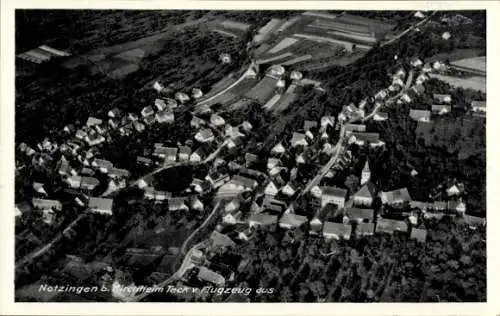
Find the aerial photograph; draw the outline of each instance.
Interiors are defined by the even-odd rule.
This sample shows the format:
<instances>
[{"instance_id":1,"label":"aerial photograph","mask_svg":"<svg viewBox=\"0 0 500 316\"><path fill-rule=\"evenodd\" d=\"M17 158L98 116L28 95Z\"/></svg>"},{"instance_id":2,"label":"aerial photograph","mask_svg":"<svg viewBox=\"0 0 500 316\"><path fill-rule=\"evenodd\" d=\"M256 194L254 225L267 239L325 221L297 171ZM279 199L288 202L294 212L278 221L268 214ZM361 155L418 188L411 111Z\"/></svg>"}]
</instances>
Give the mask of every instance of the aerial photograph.
<instances>
[{"instance_id":1,"label":"aerial photograph","mask_svg":"<svg viewBox=\"0 0 500 316\"><path fill-rule=\"evenodd\" d=\"M353 11L333 10L136 10L107 9L15 9L15 198L14 293L16 302L248 302L255 303L486 302L486 10Z\"/></svg>"}]
</instances>

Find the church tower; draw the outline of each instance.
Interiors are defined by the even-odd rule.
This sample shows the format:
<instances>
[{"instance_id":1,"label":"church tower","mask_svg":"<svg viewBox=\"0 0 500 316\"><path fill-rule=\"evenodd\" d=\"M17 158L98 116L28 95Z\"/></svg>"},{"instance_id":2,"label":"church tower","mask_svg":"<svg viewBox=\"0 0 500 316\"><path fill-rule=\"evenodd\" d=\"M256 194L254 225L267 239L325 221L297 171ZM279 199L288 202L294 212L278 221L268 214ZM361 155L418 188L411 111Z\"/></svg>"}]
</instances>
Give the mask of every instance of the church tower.
<instances>
[{"instance_id":1,"label":"church tower","mask_svg":"<svg viewBox=\"0 0 500 316\"><path fill-rule=\"evenodd\" d=\"M361 185L363 185L370 180L371 174L371 172L369 166L368 160L367 160L364 167L362 171L361 178Z\"/></svg>"}]
</instances>

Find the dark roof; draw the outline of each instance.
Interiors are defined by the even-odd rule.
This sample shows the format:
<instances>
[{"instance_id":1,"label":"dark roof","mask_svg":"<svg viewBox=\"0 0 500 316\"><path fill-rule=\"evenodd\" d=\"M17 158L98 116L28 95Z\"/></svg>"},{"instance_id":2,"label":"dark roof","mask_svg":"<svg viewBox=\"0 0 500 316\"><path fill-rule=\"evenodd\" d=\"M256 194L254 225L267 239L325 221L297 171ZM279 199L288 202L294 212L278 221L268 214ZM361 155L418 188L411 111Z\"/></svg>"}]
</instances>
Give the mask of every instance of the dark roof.
<instances>
[{"instance_id":1,"label":"dark roof","mask_svg":"<svg viewBox=\"0 0 500 316\"><path fill-rule=\"evenodd\" d=\"M347 208L347 216L352 219L357 219L357 218L373 220L374 218L374 210L372 209L352 208Z\"/></svg>"},{"instance_id":2,"label":"dark roof","mask_svg":"<svg viewBox=\"0 0 500 316\"><path fill-rule=\"evenodd\" d=\"M348 234L350 235L352 229L351 225L341 223L329 222L325 222L323 226L323 233L326 234L333 234L331 233L344 236L342 235Z\"/></svg>"},{"instance_id":3,"label":"dark roof","mask_svg":"<svg viewBox=\"0 0 500 316\"><path fill-rule=\"evenodd\" d=\"M369 181L359 189L354 195L354 197L360 197L375 198L377 191L377 189L375 185L370 181Z\"/></svg>"},{"instance_id":4,"label":"dark roof","mask_svg":"<svg viewBox=\"0 0 500 316\"><path fill-rule=\"evenodd\" d=\"M328 195L340 197L345 198L347 195L347 189L344 189L336 187L324 186L322 189L323 195Z\"/></svg>"},{"instance_id":5,"label":"dark roof","mask_svg":"<svg viewBox=\"0 0 500 316\"><path fill-rule=\"evenodd\" d=\"M362 223L364 222L357 224L356 232L359 234L373 234L375 229L375 224L373 223Z\"/></svg>"},{"instance_id":6,"label":"dark roof","mask_svg":"<svg viewBox=\"0 0 500 316\"><path fill-rule=\"evenodd\" d=\"M405 232L408 228L406 222L392 219L380 218L377 220L376 231L379 232L383 232L392 233L395 231L401 231Z\"/></svg>"}]
</instances>

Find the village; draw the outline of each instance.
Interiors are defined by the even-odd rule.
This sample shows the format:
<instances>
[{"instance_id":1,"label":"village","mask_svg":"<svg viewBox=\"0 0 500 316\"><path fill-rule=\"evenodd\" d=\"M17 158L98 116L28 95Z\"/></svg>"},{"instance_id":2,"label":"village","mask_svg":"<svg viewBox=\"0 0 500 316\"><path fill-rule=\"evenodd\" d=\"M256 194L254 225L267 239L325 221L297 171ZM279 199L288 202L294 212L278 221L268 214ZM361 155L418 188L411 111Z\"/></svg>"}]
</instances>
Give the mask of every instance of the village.
<instances>
[{"instance_id":1,"label":"village","mask_svg":"<svg viewBox=\"0 0 500 316\"><path fill-rule=\"evenodd\" d=\"M371 176L370 162L366 161L359 175L361 188L354 193L343 187L322 185L323 178L330 178L339 170L348 166L352 157L348 149L351 145L377 147L385 144L376 131L368 131L363 123L369 120L384 121L389 117L384 108L412 102L412 96L424 93L428 73L439 71L444 65L438 61L432 66L414 58L405 68L400 68L393 76L391 85L357 105L349 104L336 116L325 116L317 121L305 121L302 128L272 147L268 157L259 157L251 153L246 153L238 159L230 161L224 160L224 153L237 151L238 146L251 136L252 126L248 121L236 127L226 124L223 117L211 111L210 107L195 106L198 116L194 115L191 123L197 130L193 138L198 147L186 144L175 147L166 147L162 144L156 144L150 157L137 157L137 163L157 168L133 182L128 170L115 167L112 162L98 156L98 147L110 140L109 130L118 130L121 135L139 133L153 124L169 124L175 120L175 111L191 99L199 99L203 94L194 88L190 95L180 91L172 98L158 97L152 105L144 108L139 114L123 113L117 108L109 111L107 120L91 117L80 127L70 125L63 128L70 138L62 145L48 139L33 148L25 144L20 145L21 152L33 158L33 163L42 164L52 160L52 155L59 150L62 154L56 165L56 170L68 187L79 192L73 201L88 211L113 216L113 193L128 186L136 186L144 191L144 198L166 204L168 211L198 212L205 207L198 197L214 192L214 203L221 201L217 210L221 219L209 240L215 239L215 246L235 244L227 235L227 227L248 227L239 231L234 237L241 242L250 239L253 231L262 228L297 229L307 224L310 234L329 239L347 239L399 231L420 242L426 242L424 219L451 216L460 216L473 228L484 224L484 219L466 214L466 202L461 197L466 188L460 183L453 183L446 189L447 199L431 201L414 201L406 187L384 192L378 190ZM204 179L195 178L183 196L173 196L171 192L157 190L151 185L154 174L163 169L201 163L210 163L209 172ZM36 194L30 203L16 206L16 216L21 216L28 206L41 211L46 222L50 224L56 216L65 216L61 202L50 198L46 192L50 184L32 183ZM224 284L224 277L200 265L204 256L202 250L210 251L197 244L183 261L190 263L184 267L200 266L198 278L219 286ZM410 110L409 117L420 122L429 122L432 116L445 114L453 110L450 95L433 95L437 103L428 110ZM318 159L321 154L330 158L314 179L301 178L300 167ZM474 102L470 107L471 115L485 115L484 102ZM282 78L287 73L282 65L272 65L267 72ZM309 213L297 204L298 197L306 197L308 205L316 211ZM267 173L251 168L262 159L266 162ZM106 175L109 182L102 184L95 176L96 172ZM154 87L159 94L163 88L156 82ZM300 73L292 70L291 77L300 78ZM95 195L97 186L102 187L101 194ZM226 234L217 233L224 230Z\"/></svg>"},{"instance_id":2,"label":"village","mask_svg":"<svg viewBox=\"0 0 500 316\"><path fill-rule=\"evenodd\" d=\"M475 100L466 106L446 94L428 93L425 83L432 78L459 71L462 67L442 60L428 61L416 57L402 60L389 79L390 84L373 95L367 95L358 103L344 104L340 112L298 122L302 126L258 153L242 150L255 134L255 128L249 120L230 125L232 110L247 107L258 107L273 115L286 111L306 88L311 87L318 93L326 91L321 82L309 78L298 68L311 58L296 53L276 55L281 50L299 42L298 38L331 43L337 47L335 58L354 55L353 59L360 58L381 39L393 41L388 34L394 25L380 23L376 33L370 32L372 21L345 15L336 16L307 12L300 18L285 20L273 19L258 31L253 40L260 48L237 74L223 79L208 91L193 87L172 91L159 79L148 87L153 102L136 113L113 107L104 118L91 116L80 122L66 125L61 132L65 138L47 138L36 144L20 143L16 149L22 159L31 161L31 166L16 162L16 173L25 168L44 168L57 176L55 183L32 182L32 199L17 203L15 207L16 223L32 212L40 213L47 226L68 222L67 209L76 207L81 213L46 245L41 243L16 261L16 269L21 269L46 253L89 213L107 220L115 215L115 198L128 189L140 190L142 200L169 213L201 214L180 246L168 248L168 263L160 262L155 271L159 277L146 286L162 288L172 285L199 288L209 285L219 287L233 285L237 271L217 262L223 249L237 247L252 240L259 231L301 231L326 243L353 240L383 234L403 236L409 241L425 244L427 237L426 222L449 217L474 231L486 225L486 219L468 212L467 187L460 181L442 182L426 200L412 198L412 190L404 186L382 190L372 171L372 161L364 159L362 169L354 167L355 153L361 150L384 148L386 141L371 123L388 121L391 109L410 107L407 116L417 123L416 131L430 131L435 120L453 113L486 120L486 101ZM138 155L132 169L123 165L121 161L110 161L101 152L118 138L140 137L156 126L173 125L181 114L189 113L189 126L194 132L183 142L171 138L143 149L143 155ZM136 286L133 281L120 279L118 269L108 262L100 284L116 290L110 293L114 300L130 302L143 300L152 293L126 293L117 289ZM203 166L187 187L178 192L165 191L157 182L175 182L180 179L158 179L166 171L181 168L194 169ZM133 256L158 258L165 254L163 248L153 249L129 247L126 252ZM282 33L296 23L307 30L284 42L271 33ZM30 60L40 55L39 49L58 55L66 54L41 45L37 51L21 55ZM414 100L426 95L432 98L434 104L425 109ZM335 179L338 173L346 173L354 181L348 185ZM328 21L334 20L335 32L320 36ZM233 63L231 54L224 53L219 56L220 65ZM72 264L86 266L81 257L68 255ZM225 23L226 28L246 30L245 24ZM360 21L367 25L353 31L343 30ZM215 32L233 36L227 29L217 25ZM57 199L61 192L72 197L69 202ZM411 177L419 177L418 167L411 166ZM418 27L428 20L422 13L418 17ZM18 235L33 236L32 232L24 230ZM130 201L130 212L138 201ZM442 39L447 40L452 35L443 33Z\"/></svg>"}]
</instances>

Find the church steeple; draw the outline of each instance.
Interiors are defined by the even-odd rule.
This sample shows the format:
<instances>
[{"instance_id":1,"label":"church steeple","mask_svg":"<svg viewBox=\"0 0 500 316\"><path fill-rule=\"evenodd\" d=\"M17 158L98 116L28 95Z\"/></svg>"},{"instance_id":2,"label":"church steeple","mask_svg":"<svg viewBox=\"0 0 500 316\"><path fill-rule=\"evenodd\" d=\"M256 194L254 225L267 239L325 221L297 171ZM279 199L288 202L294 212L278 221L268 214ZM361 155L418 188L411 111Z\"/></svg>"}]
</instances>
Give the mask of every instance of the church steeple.
<instances>
[{"instance_id":1,"label":"church steeple","mask_svg":"<svg viewBox=\"0 0 500 316\"><path fill-rule=\"evenodd\" d=\"M371 176L371 172L369 166L368 160L367 160L364 167L362 171L361 178L361 185L363 185L370 180Z\"/></svg>"}]
</instances>

